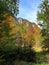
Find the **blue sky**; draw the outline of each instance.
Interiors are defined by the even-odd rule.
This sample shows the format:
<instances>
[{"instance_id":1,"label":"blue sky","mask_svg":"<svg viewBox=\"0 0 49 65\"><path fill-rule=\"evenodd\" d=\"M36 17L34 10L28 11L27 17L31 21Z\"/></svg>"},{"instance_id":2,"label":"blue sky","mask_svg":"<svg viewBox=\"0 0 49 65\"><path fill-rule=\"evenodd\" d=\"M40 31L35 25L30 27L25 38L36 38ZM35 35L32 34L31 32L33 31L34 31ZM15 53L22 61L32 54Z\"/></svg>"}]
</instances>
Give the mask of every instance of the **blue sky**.
<instances>
[{"instance_id":1,"label":"blue sky","mask_svg":"<svg viewBox=\"0 0 49 65\"><path fill-rule=\"evenodd\" d=\"M36 22L37 15L38 7L42 0L20 0L19 7L19 13L17 17L25 18L26 19L30 21L31 22Z\"/></svg>"}]
</instances>

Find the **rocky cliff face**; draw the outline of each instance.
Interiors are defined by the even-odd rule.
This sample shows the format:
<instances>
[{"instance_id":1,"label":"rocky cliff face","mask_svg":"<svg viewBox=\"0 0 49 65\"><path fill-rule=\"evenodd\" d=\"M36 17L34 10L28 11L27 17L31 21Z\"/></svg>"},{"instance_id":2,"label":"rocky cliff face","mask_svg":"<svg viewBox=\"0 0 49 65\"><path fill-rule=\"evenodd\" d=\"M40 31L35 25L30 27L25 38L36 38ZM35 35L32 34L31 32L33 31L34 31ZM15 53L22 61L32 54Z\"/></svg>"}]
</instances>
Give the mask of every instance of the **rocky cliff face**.
<instances>
[{"instance_id":1,"label":"rocky cliff face","mask_svg":"<svg viewBox=\"0 0 49 65\"><path fill-rule=\"evenodd\" d=\"M41 50L41 47L40 47L40 38L41 38L40 31L39 27L35 23L31 23L31 22L25 19L22 18L15 18L9 15L6 20L3 20L2 24L6 23L7 25L9 25L10 28L12 28L7 33L9 33L9 35L13 37L14 40L15 40L15 44L16 46L27 47L33 49L33 48L35 49L38 50L39 48L40 47ZM5 38L4 39L2 38L4 40ZM12 35L13 35L13 36ZM6 40L5 40L6 41ZM38 49L37 48L38 48Z\"/></svg>"},{"instance_id":2,"label":"rocky cliff face","mask_svg":"<svg viewBox=\"0 0 49 65\"><path fill-rule=\"evenodd\" d=\"M40 35L40 28L38 27L38 25L36 25L35 23L31 23L31 22L29 22L28 20L22 18L19 18L17 19L18 24L22 24L24 26L23 30L25 31L21 33L24 34L23 36L26 41L27 41L28 44L33 47L31 47L35 49L36 48L36 50L39 50L40 49L41 50L41 47L40 47L40 38L41 38L41 35ZM25 33L25 34L24 33Z\"/></svg>"}]
</instances>

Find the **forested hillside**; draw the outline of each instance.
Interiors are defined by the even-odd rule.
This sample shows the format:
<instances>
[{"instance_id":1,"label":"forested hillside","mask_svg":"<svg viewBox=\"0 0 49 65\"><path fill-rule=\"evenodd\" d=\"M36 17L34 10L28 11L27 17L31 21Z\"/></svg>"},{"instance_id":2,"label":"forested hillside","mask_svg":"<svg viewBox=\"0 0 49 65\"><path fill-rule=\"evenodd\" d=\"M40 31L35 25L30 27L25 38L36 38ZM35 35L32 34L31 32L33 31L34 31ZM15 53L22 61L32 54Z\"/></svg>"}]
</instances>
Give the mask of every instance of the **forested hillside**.
<instances>
[{"instance_id":1,"label":"forested hillside","mask_svg":"<svg viewBox=\"0 0 49 65\"><path fill-rule=\"evenodd\" d=\"M41 51L41 39L42 38L40 33L40 28L38 27L38 25L35 24L35 23L31 23L31 22L29 22L28 20L22 18L14 18L14 17L12 17L11 15L7 14L4 15L4 17L6 17L6 19L3 19L3 20L1 24L2 24L2 28L4 24L5 24L5 30L7 25L7 23L10 28L9 31L5 31L6 33L9 33L10 36L12 36L13 39L14 39L15 44L13 45L20 46L20 47L26 47L26 48L29 48L30 47L32 49L36 50L36 51ZM7 37L6 36L4 36L1 38L2 41L1 42L4 42L4 41L6 42ZM4 35L4 33L3 34ZM6 16L7 16L7 17ZM6 23L6 24L5 23Z\"/></svg>"},{"instance_id":2,"label":"forested hillside","mask_svg":"<svg viewBox=\"0 0 49 65\"><path fill-rule=\"evenodd\" d=\"M37 13L35 17L37 16L37 21L40 22L36 24L36 23L29 21L29 19L31 20L30 17L31 16L27 17L25 20L25 18L22 17L22 18L17 17L17 15L19 12L19 5L20 7L19 3L19 0L0 0L0 65L29 65L27 64L32 65L36 65L36 64L38 65L38 63L41 65L48 64L49 62L49 0L43 0L40 5L39 7L39 11ZM22 7L20 8L22 8L22 12L20 13L22 13L27 12L24 10L26 9ZM29 2L30 5L30 1L28 0L28 2L26 1L27 4ZM37 3L39 3L38 0ZM34 12L36 10L35 8ZM28 15L29 13L28 14L26 13L27 15L28 16ZM30 18L28 19L27 21L27 18ZM28 7L26 8L27 9L28 9ZM32 15L31 12L30 14ZM33 15L34 17L34 14Z\"/></svg>"}]
</instances>

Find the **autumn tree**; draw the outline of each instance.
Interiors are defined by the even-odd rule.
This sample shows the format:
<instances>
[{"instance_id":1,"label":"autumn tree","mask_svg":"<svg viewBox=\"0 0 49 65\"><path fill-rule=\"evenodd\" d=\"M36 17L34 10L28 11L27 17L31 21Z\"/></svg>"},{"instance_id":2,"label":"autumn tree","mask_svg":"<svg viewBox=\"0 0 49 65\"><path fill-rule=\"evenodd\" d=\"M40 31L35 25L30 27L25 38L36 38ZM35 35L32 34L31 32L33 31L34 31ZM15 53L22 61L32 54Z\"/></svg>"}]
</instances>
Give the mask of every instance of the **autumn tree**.
<instances>
[{"instance_id":1,"label":"autumn tree","mask_svg":"<svg viewBox=\"0 0 49 65\"><path fill-rule=\"evenodd\" d=\"M42 35L44 38L44 42L43 40L44 46L44 48L48 48L49 50L49 0L43 0L39 7L39 10L37 16L37 20L43 22L39 24L41 25L39 26L43 27L41 28L42 30L41 29Z\"/></svg>"}]
</instances>

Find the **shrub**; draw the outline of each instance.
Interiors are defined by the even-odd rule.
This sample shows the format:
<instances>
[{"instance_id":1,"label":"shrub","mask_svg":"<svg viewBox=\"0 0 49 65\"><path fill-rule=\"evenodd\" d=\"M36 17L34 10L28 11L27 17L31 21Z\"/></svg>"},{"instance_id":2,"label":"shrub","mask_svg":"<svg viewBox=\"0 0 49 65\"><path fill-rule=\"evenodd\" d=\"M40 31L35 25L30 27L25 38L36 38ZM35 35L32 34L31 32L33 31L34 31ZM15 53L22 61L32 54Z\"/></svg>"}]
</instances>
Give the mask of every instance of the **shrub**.
<instances>
[{"instance_id":1,"label":"shrub","mask_svg":"<svg viewBox=\"0 0 49 65\"><path fill-rule=\"evenodd\" d=\"M0 48L0 65L14 65L14 61L17 60L21 60L29 62L36 62L36 58L35 53L33 50L21 48L16 47L14 48L8 48L10 49L4 48L6 49Z\"/></svg>"}]
</instances>

